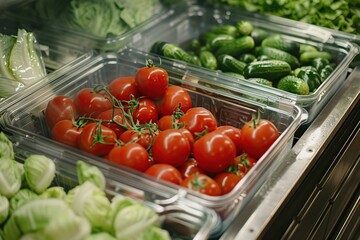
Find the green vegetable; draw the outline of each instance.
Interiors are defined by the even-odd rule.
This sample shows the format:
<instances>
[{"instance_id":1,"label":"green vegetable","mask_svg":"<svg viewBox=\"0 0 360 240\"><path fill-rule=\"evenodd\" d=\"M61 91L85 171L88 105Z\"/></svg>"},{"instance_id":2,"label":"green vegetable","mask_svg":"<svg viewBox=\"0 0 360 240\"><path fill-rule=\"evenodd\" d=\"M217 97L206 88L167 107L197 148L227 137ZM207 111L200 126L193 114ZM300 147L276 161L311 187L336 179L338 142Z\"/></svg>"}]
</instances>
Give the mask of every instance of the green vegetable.
<instances>
[{"instance_id":1,"label":"green vegetable","mask_svg":"<svg viewBox=\"0 0 360 240\"><path fill-rule=\"evenodd\" d=\"M23 29L19 29L17 35L18 36L9 36L0 34L0 97L7 97L19 91L22 87L31 85L39 80L46 75L46 72L43 60L40 52L37 48L37 42L34 34Z\"/></svg>"},{"instance_id":2,"label":"green vegetable","mask_svg":"<svg viewBox=\"0 0 360 240\"><path fill-rule=\"evenodd\" d=\"M250 78L246 79L246 80L257 83L272 87L273 85L274 84L270 81L264 78Z\"/></svg>"},{"instance_id":3,"label":"green vegetable","mask_svg":"<svg viewBox=\"0 0 360 240\"><path fill-rule=\"evenodd\" d=\"M49 187L55 176L55 166L54 161L50 159L43 155L37 155L35 154L28 157L25 161L24 166L26 183L27 183L30 189L39 194L46 190Z\"/></svg>"},{"instance_id":4,"label":"green vegetable","mask_svg":"<svg viewBox=\"0 0 360 240\"><path fill-rule=\"evenodd\" d=\"M14 154L13 145L12 143L3 132L0 132L0 158L5 158L14 159Z\"/></svg>"},{"instance_id":5,"label":"green vegetable","mask_svg":"<svg viewBox=\"0 0 360 240\"><path fill-rule=\"evenodd\" d=\"M25 188L24 189L20 189L10 200L10 213L12 213L17 209L28 202L32 201L39 198L39 195L29 189Z\"/></svg>"},{"instance_id":6,"label":"green vegetable","mask_svg":"<svg viewBox=\"0 0 360 240\"><path fill-rule=\"evenodd\" d=\"M79 216L85 217L91 224L94 229L102 229L106 221L108 212L110 208L110 203L104 192L94 184L88 181L87 181L82 184L77 186L69 191L66 197L65 196L65 201L69 204L75 213Z\"/></svg>"},{"instance_id":7,"label":"green vegetable","mask_svg":"<svg viewBox=\"0 0 360 240\"><path fill-rule=\"evenodd\" d=\"M239 34L237 27L236 27L232 25L223 25L219 26L212 26L210 30L211 33L218 34L231 35L229 36L237 37Z\"/></svg>"},{"instance_id":8,"label":"green vegetable","mask_svg":"<svg viewBox=\"0 0 360 240\"><path fill-rule=\"evenodd\" d=\"M76 165L77 167L77 174L79 181L80 184L85 183L83 182L89 181L96 185L96 186L102 190L106 189L105 188L106 183L105 178L101 171L96 167L82 161L78 161Z\"/></svg>"},{"instance_id":9,"label":"green vegetable","mask_svg":"<svg viewBox=\"0 0 360 240\"><path fill-rule=\"evenodd\" d=\"M329 52L323 51L315 51L317 52L311 51L313 52L305 52L300 55L300 62L303 64L311 64L312 61L317 58L322 58L327 60L330 61L332 60L332 56Z\"/></svg>"},{"instance_id":10,"label":"green vegetable","mask_svg":"<svg viewBox=\"0 0 360 240\"><path fill-rule=\"evenodd\" d=\"M261 42L261 46L266 47L270 47L278 49L289 53L295 56L296 56L299 54L300 48L300 44L296 42L284 39L281 35L276 34L276 35L271 36L266 38Z\"/></svg>"},{"instance_id":11,"label":"green vegetable","mask_svg":"<svg viewBox=\"0 0 360 240\"><path fill-rule=\"evenodd\" d=\"M250 51L255 47L255 43L252 37L248 36L244 36L235 39L228 43L228 42L219 47L215 53L216 57L217 56L224 54L230 55L236 57L241 55L242 54Z\"/></svg>"},{"instance_id":12,"label":"green vegetable","mask_svg":"<svg viewBox=\"0 0 360 240\"><path fill-rule=\"evenodd\" d=\"M9 201L7 197L0 195L0 225L6 220L9 214ZM1 233L0 235L0 240L1 238Z\"/></svg>"},{"instance_id":13,"label":"green vegetable","mask_svg":"<svg viewBox=\"0 0 360 240\"><path fill-rule=\"evenodd\" d=\"M203 51L200 51L199 58L201 62L201 65L204 67L214 70L218 68L217 61L217 60L213 53L209 51L205 50L201 50Z\"/></svg>"},{"instance_id":14,"label":"green vegetable","mask_svg":"<svg viewBox=\"0 0 360 240\"><path fill-rule=\"evenodd\" d=\"M63 187L59 186L48 187L45 191L43 191L40 196L42 198L56 198L63 199L66 195L66 193Z\"/></svg>"},{"instance_id":15,"label":"green vegetable","mask_svg":"<svg viewBox=\"0 0 360 240\"><path fill-rule=\"evenodd\" d=\"M91 236L86 237L86 239L84 240L115 240L117 239L108 233L106 232L99 232L101 233L96 233L89 235Z\"/></svg>"},{"instance_id":16,"label":"green vegetable","mask_svg":"<svg viewBox=\"0 0 360 240\"><path fill-rule=\"evenodd\" d=\"M153 226L146 229L145 230L139 237L138 239L141 240L171 240L171 238L168 232L165 230L158 227Z\"/></svg>"},{"instance_id":17,"label":"green vegetable","mask_svg":"<svg viewBox=\"0 0 360 240\"><path fill-rule=\"evenodd\" d=\"M271 47L259 47L257 50L257 54L260 55L264 55L269 57L269 59L279 60L287 62L291 67L293 69L294 69L300 66L299 60L293 55L289 53L279 49Z\"/></svg>"},{"instance_id":18,"label":"green vegetable","mask_svg":"<svg viewBox=\"0 0 360 240\"><path fill-rule=\"evenodd\" d=\"M218 56L217 60L218 62L219 69L225 72L230 72L237 73L242 75L247 64L238 60L230 55L225 54L221 54L223 55Z\"/></svg>"},{"instance_id":19,"label":"green vegetable","mask_svg":"<svg viewBox=\"0 0 360 240\"><path fill-rule=\"evenodd\" d=\"M273 81L275 81L291 73L291 68L289 64L287 62L278 60L265 60L263 61L259 61L253 62L246 66L244 70L244 74L245 78L264 78Z\"/></svg>"},{"instance_id":20,"label":"green vegetable","mask_svg":"<svg viewBox=\"0 0 360 240\"><path fill-rule=\"evenodd\" d=\"M244 53L246 54L242 54L239 58L239 60L246 63L247 64L248 64L256 60L256 56L252 54L248 53Z\"/></svg>"},{"instance_id":21,"label":"green vegetable","mask_svg":"<svg viewBox=\"0 0 360 240\"><path fill-rule=\"evenodd\" d=\"M320 58L314 58L311 62L311 66L313 66L317 71L321 71L321 69L322 69L326 66L330 64L329 60L324 58L318 57Z\"/></svg>"},{"instance_id":22,"label":"green vegetable","mask_svg":"<svg viewBox=\"0 0 360 240\"><path fill-rule=\"evenodd\" d=\"M209 36L206 40L206 46L212 51L216 51L217 49L225 44L231 43L235 38L231 35L221 34L217 35L209 35Z\"/></svg>"},{"instance_id":23,"label":"green vegetable","mask_svg":"<svg viewBox=\"0 0 360 240\"><path fill-rule=\"evenodd\" d=\"M315 68L311 66L305 66L295 70L295 76L302 79L303 80L307 83L309 87L309 91L312 92L316 90L321 84L321 79L320 75L316 69L317 68Z\"/></svg>"},{"instance_id":24,"label":"green vegetable","mask_svg":"<svg viewBox=\"0 0 360 240\"><path fill-rule=\"evenodd\" d=\"M238 31L241 34L239 35L247 36L251 35L252 32L254 28L253 24L250 22L245 20L241 20L236 23L236 27Z\"/></svg>"},{"instance_id":25,"label":"green vegetable","mask_svg":"<svg viewBox=\"0 0 360 240\"><path fill-rule=\"evenodd\" d=\"M18 165L13 159L6 158L2 157L4 158L0 158L0 195L2 195L9 198L16 194L16 192L20 189L21 185L21 177Z\"/></svg>"},{"instance_id":26,"label":"green vegetable","mask_svg":"<svg viewBox=\"0 0 360 240\"><path fill-rule=\"evenodd\" d=\"M307 83L303 80L297 77L292 75L288 75L280 79L277 85L277 88L285 91L301 95L308 95L310 91L309 92L309 87Z\"/></svg>"}]
</instances>

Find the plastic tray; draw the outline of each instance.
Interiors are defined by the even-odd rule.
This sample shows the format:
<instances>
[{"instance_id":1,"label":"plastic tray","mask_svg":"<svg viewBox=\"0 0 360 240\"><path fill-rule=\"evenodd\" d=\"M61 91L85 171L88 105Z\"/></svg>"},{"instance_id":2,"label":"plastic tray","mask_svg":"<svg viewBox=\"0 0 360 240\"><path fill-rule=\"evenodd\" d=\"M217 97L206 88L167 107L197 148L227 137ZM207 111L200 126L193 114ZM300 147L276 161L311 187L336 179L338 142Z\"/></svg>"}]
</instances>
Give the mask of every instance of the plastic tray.
<instances>
[{"instance_id":1,"label":"plastic tray","mask_svg":"<svg viewBox=\"0 0 360 240\"><path fill-rule=\"evenodd\" d=\"M168 230L173 239L192 239L203 240L207 239L211 231L218 222L219 218L215 211L184 199L172 204L164 205L157 204L152 199L147 199L145 194L141 193L137 188L127 185L127 178L117 173L117 169L112 169L107 165L98 165L99 169L105 174L106 182L105 192L110 199L116 195L128 196L143 203L157 212L161 216L162 222L162 228ZM49 151L36 143L27 137L18 134L13 136L9 135L9 139L13 142L16 161L24 162L27 157L32 154L40 154L46 156L55 161L56 169L56 175L52 185L57 186L61 186L65 189L70 189L77 185L78 181L76 169L76 161L81 160L90 163L94 161L84 156L59 155L55 152Z\"/></svg>"},{"instance_id":2,"label":"plastic tray","mask_svg":"<svg viewBox=\"0 0 360 240\"><path fill-rule=\"evenodd\" d=\"M251 13L237 9L217 6L211 7L193 5L177 9L177 13L163 21L152 28L142 32L140 37L133 39L129 46L145 51L149 51L154 42L161 40L167 42L177 44L186 49L192 40L197 38L203 33L209 30L211 26L218 25L234 24L240 20L247 20L253 23L253 25L273 33L277 33L282 35L286 38L301 43L306 43L317 47L322 50L329 51L333 56L336 66L333 72L315 92L305 96L295 94L287 92L274 88L255 83L250 83L246 80L230 76L222 79L222 81L226 81L229 85L236 86L240 89L244 86L250 86L267 94L285 99L305 109L309 115L308 119L304 124L309 123L315 118L322 108L335 92L341 87L345 80L350 64L359 51L358 47L346 40L333 37L330 31L326 31L326 29L307 24L302 24L300 28L292 21L280 18ZM215 74L220 75L228 75L193 65L187 67L200 71L211 71Z\"/></svg>"},{"instance_id":3,"label":"plastic tray","mask_svg":"<svg viewBox=\"0 0 360 240\"><path fill-rule=\"evenodd\" d=\"M40 0L26 0L7 8L4 13L8 18L17 20L21 23L25 23L37 31L52 37L53 41L59 43L66 42L77 48L95 49L101 51L117 51L126 45L131 38L137 36L137 33L141 32L161 22L161 20L174 14L173 8L187 4L185 0L178 1L174 0L160 0L160 4L153 9L152 16L147 20L126 31L119 35L115 36L100 37L86 32L82 30L72 28L59 24L58 19L41 18L39 14L29 15L29 9L33 9L35 13L37 2L46 1ZM135 18L137 14L142 14L138 13L131 17ZM120 4L124 3L120 1Z\"/></svg>"},{"instance_id":4,"label":"plastic tray","mask_svg":"<svg viewBox=\"0 0 360 240\"><path fill-rule=\"evenodd\" d=\"M243 125L241 119L245 121L250 120L252 115L261 110L262 117L273 122L281 132L280 136L267 152L259 159L257 163L229 194L215 197L189 191L174 184L162 181L155 181L152 177L125 168L122 175L130 175L134 180L134 185L146 192L149 197L163 203L168 203L185 198L209 208L213 209L220 215L222 222L220 229L214 230L213 235L226 229L228 225L266 179L269 172L284 161L284 156L291 150L295 131L306 118L301 109L294 105L284 102L273 101L269 98L261 98L261 94L252 93L244 90L241 97L227 92L227 89L215 89L207 84L213 81L214 76L210 74L195 75L187 74L187 70L169 65L165 62L161 62L161 66L167 70L170 77L170 84L180 85L189 91L193 101L193 106L202 106L210 110L216 117L219 124L228 124L239 127ZM43 91L39 91L19 102L5 112L1 119L1 126L3 130L13 135L22 134L29 136L49 151L57 152L62 156L64 151L80 156L86 154L77 149L65 146L50 139L44 116L44 111L48 101L57 95L73 96L80 89L100 83L107 83L120 76L134 75L138 69L145 66L145 59L152 59L155 65L160 65L160 59L156 56L133 49L125 49L118 53L109 53L96 56L81 67L50 83L49 87ZM99 163L112 165L104 159L93 156ZM191 79L197 82L187 81ZM118 169L124 169L119 165Z\"/></svg>"},{"instance_id":5,"label":"plastic tray","mask_svg":"<svg viewBox=\"0 0 360 240\"><path fill-rule=\"evenodd\" d=\"M72 47L65 43L54 43L51 38L47 36L37 32L34 32L35 36L40 48L43 60L44 60L47 76L40 80L35 84L26 87L21 89L13 95L6 98L0 98L0 113L5 109L21 99L25 96L31 93L44 84L54 78L55 78L58 73L63 71L65 72L69 71L71 67L75 67L83 61L90 58L94 53L91 51L85 51L85 49L77 49ZM19 28L25 29L29 32L33 31L26 25L17 23L17 22L7 18L2 15L0 18L0 33L8 35L16 35Z\"/></svg>"}]
</instances>

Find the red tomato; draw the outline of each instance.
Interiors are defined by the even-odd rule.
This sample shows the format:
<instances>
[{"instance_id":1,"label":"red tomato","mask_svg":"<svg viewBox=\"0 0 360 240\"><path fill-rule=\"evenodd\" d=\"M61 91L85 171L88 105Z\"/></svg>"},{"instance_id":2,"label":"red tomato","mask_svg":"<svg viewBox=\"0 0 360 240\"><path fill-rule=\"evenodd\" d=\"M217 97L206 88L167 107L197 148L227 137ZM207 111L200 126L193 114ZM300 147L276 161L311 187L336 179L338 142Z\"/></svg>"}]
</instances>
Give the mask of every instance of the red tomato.
<instances>
[{"instance_id":1,"label":"red tomato","mask_svg":"<svg viewBox=\"0 0 360 240\"><path fill-rule=\"evenodd\" d=\"M201 168L207 172L213 173L217 173L222 171L226 169L233 161L236 155L236 147L232 140L227 136L223 134L215 132L210 132L196 140L193 146L193 155L199 166Z\"/></svg>"},{"instance_id":2,"label":"red tomato","mask_svg":"<svg viewBox=\"0 0 360 240\"><path fill-rule=\"evenodd\" d=\"M82 132L79 137L78 145L81 150L99 156L103 156L109 153L114 146L116 142L116 133L111 129L95 122L91 122L84 127Z\"/></svg>"},{"instance_id":3,"label":"red tomato","mask_svg":"<svg viewBox=\"0 0 360 240\"><path fill-rule=\"evenodd\" d=\"M256 159L252 157L245 153L244 154L234 157L233 167L232 165L233 172L240 174L244 173L245 175L256 163Z\"/></svg>"},{"instance_id":4,"label":"red tomato","mask_svg":"<svg viewBox=\"0 0 360 240\"><path fill-rule=\"evenodd\" d=\"M51 100L49 101L45 110L45 118L48 125L50 129L59 121L65 119L71 120L72 118L76 119L77 117L76 108L74 103L72 99L68 97L64 96L60 95L62 96L56 96Z\"/></svg>"},{"instance_id":5,"label":"red tomato","mask_svg":"<svg viewBox=\"0 0 360 240\"><path fill-rule=\"evenodd\" d=\"M107 159L112 162L143 172L151 166L151 162L147 151L144 147L137 143L130 143L123 146L117 146L113 147L107 156Z\"/></svg>"},{"instance_id":6,"label":"red tomato","mask_svg":"<svg viewBox=\"0 0 360 240\"><path fill-rule=\"evenodd\" d=\"M176 129L168 129L159 133L157 137L154 140L152 147L152 153L153 159L155 163L165 163L173 165L175 167L177 167L184 163L188 158L190 154L191 150L191 146L187 137L178 130Z\"/></svg>"},{"instance_id":7,"label":"red tomato","mask_svg":"<svg viewBox=\"0 0 360 240\"><path fill-rule=\"evenodd\" d=\"M183 180L180 185L183 186L189 189L191 189L207 195L214 196L220 196L221 194L221 189L217 182L207 175L203 174L199 174L195 173L196 174L191 175Z\"/></svg>"},{"instance_id":8,"label":"red tomato","mask_svg":"<svg viewBox=\"0 0 360 240\"><path fill-rule=\"evenodd\" d=\"M108 86L109 92L117 99L121 101L128 101L132 99L132 97L137 99L140 95L135 86L135 78L132 76L126 76L124 77L120 77L113 80Z\"/></svg>"},{"instance_id":9,"label":"red tomato","mask_svg":"<svg viewBox=\"0 0 360 240\"><path fill-rule=\"evenodd\" d=\"M106 120L106 122L102 122L103 125L111 129L116 133L117 137L118 137L125 131L126 131L125 125L126 120L123 113L121 109L115 108L117 109L109 109L100 113L96 118L102 120ZM113 122L108 122L111 121Z\"/></svg>"},{"instance_id":10,"label":"red tomato","mask_svg":"<svg viewBox=\"0 0 360 240\"><path fill-rule=\"evenodd\" d=\"M52 139L62 143L70 146L77 147L79 137L83 129L82 127L78 127L74 126L72 120L64 119L62 120L61 120L55 124L51 131L51 137Z\"/></svg>"},{"instance_id":11,"label":"red tomato","mask_svg":"<svg viewBox=\"0 0 360 240\"><path fill-rule=\"evenodd\" d=\"M174 111L178 108L183 112L185 113L188 109L192 107L192 100L188 92L183 88L182 87L173 85L174 86L169 86L166 90L164 94L160 99L158 103L159 114L162 116L167 115L172 115Z\"/></svg>"},{"instance_id":12,"label":"red tomato","mask_svg":"<svg viewBox=\"0 0 360 240\"><path fill-rule=\"evenodd\" d=\"M196 133L201 133L205 131L206 130L209 132L214 131L217 127L217 121L213 114L208 110L202 107L193 107L195 108L191 108L179 119L179 123L183 123L188 130L196 137Z\"/></svg>"},{"instance_id":13,"label":"red tomato","mask_svg":"<svg viewBox=\"0 0 360 240\"><path fill-rule=\"evenodd\" d=\"M215 131L226 135L233 141L235 145L237 150L237 154L241 154L242 151L241 146L241 140L240 142L241 136L241 129L237 128L233 126L227 125L223 125L218 127L217 128Z\"/></svg>"},{"instance_id":14,"label":"red tomato","mask_svg":"<svg viewBox=\"0 0 360 240\"><path fill-rule=\"evenodd\" d=\"M171 115L167 115L163 116L159 119L157 123L158 125L158 129L162 131L168 129L174 128L173 123L173 116Z\"/></svg>"},{"instance_id":15,"label":"red tomato","mask_svg":"<svg viewBox=\"0 0 360 240\"><path fill-rule=\"evenodd\" d=\"M151 134L150 135L149 130L145 129L137 131L132 129L128 129L120 135L119 140L123 142L124 143L134 142L138 143L144 147L144 148L148 149L151 144L152 144L153 140L157 134L157 132Z\"/></svg>"},{"instance_id":16,"label":"red tomato","mask_svg":"<svg viewBox=\"0 0 360 240\"><path fill-rule=\"evenodd\" d=\"M108 95L107 97L105 93L101 92L102 93L95 93L92 88L84 88L77 92L75 96L74 101L79 116L88 116L95 117L100 113L113 107Z\"/></svg>"},{"instance_id":17,"label":"red tomato","mask_svg":"<svg viewBox=\"0 0 360 240\"><path fill-rule=\"evenodd\" d=\"M190 158L187 160L180 166L178 168L181 174L181 175L184 179L188 177L193 174L198 173L200 173L205 174L204 170L200 169L195 159L191 158Z\"/></svg>"},{"instance_id":18,"label":"red tomato","mask_svg":"<svg viewBox=\"0 0 360 240\"><path fill-rule=\"evenodd\" d=\"M174 167L172 165L160 163L155 163L146 170L145 173L156 178L157 179L159 179L171 182L178 185L182 182L182 180L180 172Z\"/></svg>"},{"instance_id":19,"label":"red tomato","mask_svg":"<svg viewBox=\"0 0 360 240\"><path fill-rule=\"evenodd\" d=\"M177 130L182 133L188 140L190 145L191 151L192 151L195 140L192 134L188 129L184 128L181 128Z\"/></svg>"},{"instance_id":20,"label":"red tomato","mask_svg":"<svg viewBox=\"0 0 360 240\"><path fill-rule=\"evenodd\" d=\"M226 194L232 191L233 189L242 178L242 176L240 176L234 173L226 172L221 172L214 177L214 179L219 185L221 189L222 195Z\"/></svg>"},{"instance_id":21,"label":"red tomato","mask_svg":"<svg viewBox=\"0 0 360 240\"><path fill-rule=\"evenodd\" d=\"M280 135L278 130L275 125L271 122L265 119L252 119L243 126L241 130L241 144L243 151L247 153L251 156L257 159L261 158L261 157L270 147Z\"/></svg>"},{"instance_id":22,"label":"red tomato","mask_svg":"<svg viewBox=\"0 0 360 240\"><path fill-rule=\"evenodd\" d=\"M151 63L148 62L147 66L139 69L136 73L135 78L135 85L140 94L145 96L151 99L154 99L159 98L164 95L165 91L168 86L168 82L169 80L167 71L161 68L154 66L151 61Z\"/></svg>"},{"instance_id":23,"label":"red tomato","mask_svg":"<svg viewBox=\"0 0 360 240\"><path fill-rule=\"evenodd\" d=\"M135 123L144 124L152 122L155 123L158 121L158 117L159 117L157 108L155 102L147 98L140 98L138 107L134 109L134 111L132 115Z\"/></svg>"}]
</instances>

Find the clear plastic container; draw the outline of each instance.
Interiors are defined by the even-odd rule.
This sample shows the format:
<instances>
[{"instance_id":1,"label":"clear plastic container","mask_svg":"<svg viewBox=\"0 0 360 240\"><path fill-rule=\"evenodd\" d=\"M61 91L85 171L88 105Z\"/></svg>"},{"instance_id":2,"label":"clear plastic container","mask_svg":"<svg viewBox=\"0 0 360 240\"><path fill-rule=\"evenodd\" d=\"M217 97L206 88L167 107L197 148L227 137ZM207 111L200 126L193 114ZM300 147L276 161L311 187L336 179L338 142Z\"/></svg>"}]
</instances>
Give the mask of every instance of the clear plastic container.
<instances>
[{"instance_id":1,"label":"clear plastic container","mask_svg":"<svg viewBox=\"0 0 360 240\"><path fill-rule=\"evenodd\" d=\"M255 26L263 29L271 33L276 33L280 34L285 38L300 43L305 43L316 47L321 50L328 51L332 54L336 67L332 73L321 85L316 91L307 95L300 95L291 93L272 87L265 86L257 83L250 83L246 80L200 67L193 66L186 66L190 69L201 72L206 71L211 71L215 74L221 76L222 81L226 81L229 85L236 86L240 89L249 86L261 91L267 95L285 99L305 109L309 115L308 119L304 124L310 123L314 119L334 93L342 86L346 78L350 63L359 52L358 46L353 44L347 40L333 37L331 32L315 26L301 23L301 27L297 26L296 22L281 18L251 13L238 9L216 6L210 7L194 5L177 9L176 14L166 19L152 28L142 32L140 37L133 39L129 46L145 51L150 51L152 45L157 41L163 41L176 44L186 49L190 46L191 40L199 38L202 33L206 32L213 26L230 24L234 24L240 20L248 20ZM214 82L214 84L222 84L225 82ZM220 75L228 75L224 77Z\"/></svg>"},{"instance_id":2,"label":"clear plastic container","mask_svg":"<svg viewBox=\"0 0 360 240\"><path fill-rule=\"evenodd\" d=\"M0 18L0 33L7 35L17 35L18 29L25 29L26 31L34 33L44 62L47 75L42 79L36 82L35 84L21 88L13 95L5 98L0 98L0 112L34 91L39 88L40 88L49 81L57 76L58 72L69 71L73 67L75 67L91 57L94 53L92 51L83 49L75 48L64 42L55 44L51 38L51 36L47 36L37 32L33 32L28 26L17 22L7 18L2 15Z\"/></svg>"},{"instance_id":3,"label":"clear plastic container","mask_svg":"<svg viewBox=\"0 0 360 240\"><path fill-rule=\"evenodd\" d=\"M63 145L50 139L49 131L44 118L44 111L49 100L58 95L74 96L76 92L85 87L92 87L96 84L102 83L106 84L118 77L135 75L136 71L145 65L146 59L151 59L155 65L160 65L169 72L170 85L180 85L189 91L194 106L201 106L210 110L217 119L219 124L229 124L240 128L244 122L249 120L260 111L263 117L273 122L280 132L280 136L265 154L258 160L256 164L236 186L230 193L217 197L205 195L194 191L190 191L177 185L163 181L158 181L147 175L114 165L102 158L91 156L94 163L107 164L120 170L113 173L128 177L127 183L145 192L147 197L158 203L166 204L174 202L184 198L201 205L215 210L221 218L221 226L213 231L212 235L218 234L225 230L236 215L243 208L266 179L269 173L284 161L284 157L290 150L292 146L295 132L307 116L298 106L266 97L259 93L253 91L241 90L241 96L233 94L227 88L215 87L211 86L215 76L206 72L202 74L189 74L187 68L177 67L170 62L164 61L153 55L133 49L126 49L117 53L108 53L95 56L80 67L52 81L46 89L37 92L17 103L6 111L1 117L1 127L8 133L15 136L20 134L28 136L27 141L34 141L46 151L52 151L55 156L63 156L68 154L79 156L89 155L77 149Z\"/></svg>"},{"instance_id":4,"label":"clear plastic container","mask_svg":"<svg viewBox=\"0 0 360 240\"><path fill-rule=\"evenodd\" d=\"M211 209L202 206L184 199L178 201L172 204L163 205L155 203L152 199L147 199L145 194L134 187L127 184L127 179L121 173L105 164L97 164L98 168L103 172L106 180L105 192L110 199L117 195L127 196L141 202L156 211L161 217L161 227L169 232L172 239L191 239L204 240L208 239L209 235L219 221L218 215ZM91 164L93 160L85 156L65 155L60 155L55 151L44 148L42 143L33 141L28 136L18 134L8 136L13 143L16 160L23 163L27 157L33 154L40 154L46 156L54 161L56 166L56 174L52 186L62 186L65 190L70 189L78 185L78 181L76 169L76 162L80 160Z\"/></svg>"},{"instance_id":5,"label":"clear plastic container","mask_svg":"<svg viewBox=\"0 0 360 240\"><path fill-rule=\"evenodd\" d=\"M175 0L161 0L145 12L138 11L134 13L132 12L126 12L126 16L124 12L120 9L132 8L126 5L131 5L131 1L119 1L118 6L113 8L96 9L90 4L99 4L95 2L87 5L89 9L88 13L84 12L82 8L78 8L76 12L80 18L98 18L98 22L86 22L86 20L78 24L66 25L62 24L60 16L56 16L63 10L63 3L70 1L55 2L50 3L51 8L49 10L45 0L27 0L14 5L8 8L4 11L4 15L21 23L25 23L30 26L35 30L43 34L47 34L52 37L54 41L59 43L66 42L70 44L74 47L90 49L95 49L101 51L117 51L126 45L132 37L136 38L138 33L150 28L154 26L166 18L174 14L174 9L178 6L187 5L187 2L183 0L179 1ZM135 25L126 29L125 26L131 23L124 23L122 20L117 23L110 23L114 26L108 29L106 37L103 33L96 33L99 31L90 32L97 28L100 32L104 30L107 24L111 24L106 20L111 20L106 17L112 15L119 14L123 20L125 16L128 22L132 20L139 19L144 15L149 15L147 20L137 22ZM124 30L120 31L116 29L116 25L123 26ZM52 8L56 3L59 9L55 11L57 9ZM68 9L64 8L64 12L68 14ZM98 24L104 24L103 28L99 27ZM63 19L69 20L68 15ZM114 22L117 18L113 17ZM113 4L117 4L115 0ZM150 15L148 11L152 11ZM108 12L103 12L108 9ZM109 4L104 2L103 4ZM78 26L83 25L83 27Z\"/></svg>"}]
</instances>

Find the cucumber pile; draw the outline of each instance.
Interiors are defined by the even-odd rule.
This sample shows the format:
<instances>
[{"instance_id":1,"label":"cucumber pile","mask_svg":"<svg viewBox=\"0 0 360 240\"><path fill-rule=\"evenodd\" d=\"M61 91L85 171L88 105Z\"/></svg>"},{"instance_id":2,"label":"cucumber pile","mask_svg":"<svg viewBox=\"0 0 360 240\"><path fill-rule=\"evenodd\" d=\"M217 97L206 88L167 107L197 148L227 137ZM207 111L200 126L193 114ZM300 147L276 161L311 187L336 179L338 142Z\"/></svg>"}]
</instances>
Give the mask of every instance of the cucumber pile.
<instances>
[{"instance_id":1,"label":"cucumber pile","mask_svg":"<svg viewBox=\"0 0 360 240\"><path fill-rule=\"evenodd\" d=\"M157 41L152 45L150 52L166 57L183 61L200 66L230 74L236 77L268 86L277 88L289 92L300 95L307 95L315 92L334 70L334 65L331 53L320 49L310 44L300 43L290 40L279 34L275 33L271 33L261 28L255 27L250 21L242 20L234 24L214 26L197 38L191 40L191 44L186 48L176 44L163 41Z\"/></svg>"}]
</instances>

